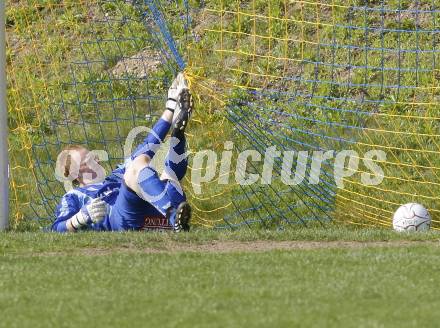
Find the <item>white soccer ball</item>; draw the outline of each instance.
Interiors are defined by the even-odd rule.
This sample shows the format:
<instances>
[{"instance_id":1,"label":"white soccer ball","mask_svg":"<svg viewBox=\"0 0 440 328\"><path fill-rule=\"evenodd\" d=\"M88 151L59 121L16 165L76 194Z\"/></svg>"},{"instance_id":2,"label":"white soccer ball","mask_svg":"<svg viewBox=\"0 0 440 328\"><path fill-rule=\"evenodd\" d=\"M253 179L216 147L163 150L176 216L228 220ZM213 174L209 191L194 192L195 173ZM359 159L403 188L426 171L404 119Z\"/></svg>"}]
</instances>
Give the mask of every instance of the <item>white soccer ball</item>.
<instances>
[{"instance_id":1,"label":"white soccer ball","mask_svg":"<svg viewBox=\"0 0 440 328\"><path fill-rule=\"evenodd\" d=\"M415 203L408 203L398 208L394 215L393 220L393 229L400 232L405 231L426 231L430 229L431 222L431 218L429 213L427 209L423 206L419 204Z\"/></svg>"}]
</instances>

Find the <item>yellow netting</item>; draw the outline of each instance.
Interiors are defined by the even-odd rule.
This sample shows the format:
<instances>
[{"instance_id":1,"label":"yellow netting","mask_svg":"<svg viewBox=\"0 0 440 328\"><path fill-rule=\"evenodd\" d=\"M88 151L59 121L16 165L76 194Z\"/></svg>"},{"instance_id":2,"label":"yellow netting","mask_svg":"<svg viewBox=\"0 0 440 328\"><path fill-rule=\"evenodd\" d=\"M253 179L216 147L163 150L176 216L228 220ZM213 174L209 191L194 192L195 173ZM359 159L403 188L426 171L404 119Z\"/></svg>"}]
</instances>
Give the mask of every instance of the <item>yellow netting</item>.
<instances>
[{"instance_id":1,"label":"yellow netting","mask_svg":"<svg viewBox=\"0 0 440 328\"><path fill-rule=\"evenodd\" d=\"M288 117L294 121L289 123L296 128L291 136L299 149L352 149L358 151L361 162L365 153L372 149L385 150L387 160L377 162L384 170L384 181L376 186L367 186L361 183L359 175L367 170L361 166L353 177L345 179L345 189L337 189L331 214L337 221L357 224L390 226L392 214L403 203L415 201L427 206L434 218L435 226L439 223L440 173L439 74L437 41L440 35L439 24L439 8L433 3L342 1L233 1L221 0L209 2L196 18L203 23L196 31L201 39L189 46L189 74L201 90L209 90L216 102L227 103L233 89L255 90L260 96L259 103L263 120L268 129L278 130ZM275 139L275 144L283 138L282 132ZM305 136L307 128L314 136ZM254 130L255 135L268 133ZM302 130L311 120L314 124ZM258 142L249 137L251 145ZM276 104L272 101L274 94L277 99ZM248 206L255 207L258 200Z\"/></svg>"},{"instance_id":2,"label":"yellow netting","mask_svg":"<svg viewBox=\"0 0 440 328\"><path fill-rule=\"evenodd\" d=\"M29 206L34 197L39 197L35 192L35 186L37 182L34 169L35 163L32 153L32 145L36 134L42 127L42 116L55 92L53 83L62 81L68 69L68 62L64 61L63 55L69 52L73 46L72 42L81 35L78 31L63 33L59 31L75 29L76 18L65 16L66 8L77 6L83 8L88 8L84 2L59 3L55 2L12 2L8 1L6 10L7 46L8 111L9 115L10 139L10 184L11 188L10 201L12 206L13 224L19 222L26 214L30 215Z\"/></svg>"}]
</instances>

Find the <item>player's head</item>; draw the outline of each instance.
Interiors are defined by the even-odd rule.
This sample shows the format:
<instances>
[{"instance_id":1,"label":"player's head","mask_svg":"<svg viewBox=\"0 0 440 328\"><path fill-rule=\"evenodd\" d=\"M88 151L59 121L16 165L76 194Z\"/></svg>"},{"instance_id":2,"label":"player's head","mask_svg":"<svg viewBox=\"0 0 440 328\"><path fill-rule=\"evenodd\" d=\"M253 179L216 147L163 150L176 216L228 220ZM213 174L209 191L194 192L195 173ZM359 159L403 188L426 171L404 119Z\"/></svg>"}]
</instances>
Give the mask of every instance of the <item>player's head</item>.
<instances>
[{"instance_id":1,"label":"player's head","mask_svg":"<svg viewBox=\"0 0 440 328\"><path fill-rule=\"evenodd\" d=\"M97 158L85 147L80 145L71 145L64 149L67 155L64 166L62 169L65 178L72 178L74 183L81 185L86 185L96 178L97 174L92 168L93 167L92 162L98 162ZM76 172L72 172L73 168Z\"/></svg>"}]
</instances>

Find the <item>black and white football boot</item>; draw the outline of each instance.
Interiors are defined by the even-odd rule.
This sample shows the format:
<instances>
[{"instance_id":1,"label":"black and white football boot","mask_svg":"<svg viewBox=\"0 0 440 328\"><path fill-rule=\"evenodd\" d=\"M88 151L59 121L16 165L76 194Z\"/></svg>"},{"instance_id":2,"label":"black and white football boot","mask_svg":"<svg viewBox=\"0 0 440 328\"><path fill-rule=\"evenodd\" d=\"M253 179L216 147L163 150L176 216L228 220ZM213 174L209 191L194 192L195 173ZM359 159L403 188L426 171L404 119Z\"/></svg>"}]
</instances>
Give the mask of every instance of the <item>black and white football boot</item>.
<instances>
[{"instance_id":1,"label":"black and white football boot","mask_svg":"<svg viewBox=\"0 0 440 328\"><path fill-rule=\"evenodd\" d=\"M172 125L174 131L184 132L187 126L192 114L194 105L193 102L193 98L188 88L183 88L178 96L177 105L175 109L173 118Z\"/></svg>"},{"instance_id":2,"label":"black and white football boot","mask_svg":"<svg viewBox=\"0 0 440 328\"><path fill-rule=\"evenodd\" d=\"M191 210L190 205L186 202L182 202L176 209L172 207L167 210L167 216L168 222L172 225L174 232L188 231L190 230Z\"/></svg>"}]
</instances>

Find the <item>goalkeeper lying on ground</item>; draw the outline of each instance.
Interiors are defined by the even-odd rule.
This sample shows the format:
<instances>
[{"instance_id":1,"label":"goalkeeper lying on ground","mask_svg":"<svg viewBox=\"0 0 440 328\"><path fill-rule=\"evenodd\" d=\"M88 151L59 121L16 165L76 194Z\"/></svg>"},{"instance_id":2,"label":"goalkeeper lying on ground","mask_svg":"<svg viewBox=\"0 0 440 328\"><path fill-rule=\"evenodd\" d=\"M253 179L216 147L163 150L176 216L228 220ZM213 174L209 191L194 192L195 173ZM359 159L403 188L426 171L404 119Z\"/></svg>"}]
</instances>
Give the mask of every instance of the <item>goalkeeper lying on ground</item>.
<instances>
[{"instance_id":1,"label":"goalkeeper lying on ground","mask_svg":"<svg viewBox=\"0 0 440 328\"><path fill-rule=\"evenodd\" d=\"M191 213L191 209L178 182L184 177L187 169L187 160L185 152L185 139L184 132L192 112L192 99L183 74L179 74L168 91L168 98L165 111L144 141L127 160L108 176L103 182L96 184L88 183L86 177L93 173L87 163L90 154L88 150L81 146L71 146L67 150L79 152L81 159L77 181L80 186L64 195L56 211L56 220L52 226L52 231L65 232L74 232L81 229L104 231L142 230L146 218L166 217L170 226L176 231L188 231ZM161 177L149 164L172 126L171 145L165 163L165 169ZM65 173L66 178L70 175L69 166L66 162Z\"/></svg>"}]
</instances>

